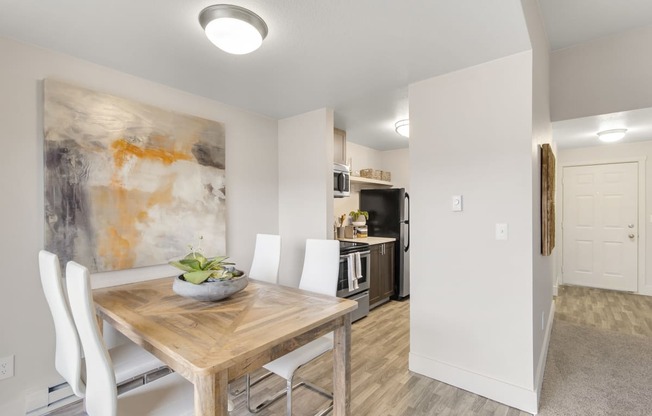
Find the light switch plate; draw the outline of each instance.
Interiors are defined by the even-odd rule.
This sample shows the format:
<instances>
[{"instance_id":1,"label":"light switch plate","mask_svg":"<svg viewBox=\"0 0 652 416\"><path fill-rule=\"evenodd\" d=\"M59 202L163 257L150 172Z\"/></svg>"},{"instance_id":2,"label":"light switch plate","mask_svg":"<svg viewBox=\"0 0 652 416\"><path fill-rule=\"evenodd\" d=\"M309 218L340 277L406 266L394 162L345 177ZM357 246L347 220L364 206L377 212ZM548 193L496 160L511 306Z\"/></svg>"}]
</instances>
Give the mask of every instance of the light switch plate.
<instances>
[{"instance_id":1,"label":"light switch plate","mask_svg":"<svg viewBox=\"0 0 652 416\"><path fill-rule=\"evenodd\" d=\"M452 196L451 205L452 211L463 211L463 196L461 195L454 195Z\"/></svg>"},{"instance_id":2,"label":"light switch plate","mask_svg":"<svg viewBox=\"0 0 652 416\"><path fill-rule=\"evenodd\" d=\"M496 235L495 236L496 240L507 240L508 238L508 225L504 223L496 223L496 226L495 231Z\"/></svg>"}]
</instances>

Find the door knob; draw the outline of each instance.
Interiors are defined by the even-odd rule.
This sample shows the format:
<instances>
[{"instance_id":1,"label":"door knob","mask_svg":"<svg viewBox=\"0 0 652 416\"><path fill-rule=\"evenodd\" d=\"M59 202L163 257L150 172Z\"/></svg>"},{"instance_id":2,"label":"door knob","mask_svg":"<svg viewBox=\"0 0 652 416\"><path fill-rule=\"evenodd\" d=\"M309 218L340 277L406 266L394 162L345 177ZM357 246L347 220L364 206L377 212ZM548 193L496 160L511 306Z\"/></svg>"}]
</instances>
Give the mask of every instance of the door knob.
<instances>
[{"instance_id":1,"label":"door knob","mask_svg":"<svg viewBox=\"0 0 652 416\"><path fill-rule=\"evenodd\" d=\"M630 234L627 236L631 239L633 239L635 236L635 234Z\"/></svg>"},{"instance_id":2,"label":"door knob","mask_svg":"<svg viewBox=\"0 0 652 416\"><path fill-rule=\"evenodd\" d=\"M628 224L628 228L631 228L629 229L634 228L634 224Z\"/></svg>"}]
</instances>

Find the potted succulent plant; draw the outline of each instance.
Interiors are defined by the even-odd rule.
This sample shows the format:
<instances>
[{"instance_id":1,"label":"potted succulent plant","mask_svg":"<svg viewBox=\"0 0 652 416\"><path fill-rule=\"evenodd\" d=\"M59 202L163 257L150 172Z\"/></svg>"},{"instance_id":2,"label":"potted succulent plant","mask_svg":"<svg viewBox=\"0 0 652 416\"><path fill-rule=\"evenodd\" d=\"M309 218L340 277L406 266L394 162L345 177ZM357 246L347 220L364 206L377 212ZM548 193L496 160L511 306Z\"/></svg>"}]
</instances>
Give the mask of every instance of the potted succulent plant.
<instances>
[{"instance_id":1,"label":"potted succulent plant","mask_svg":"<svg viewBox=\"0 0 652 416\"><path fill-rule=\"evenodd\" d=\"M249 282L243 271L235 269L234 263L226 262L227 256L220 256L207 258L198 250L193 250L191 245L191 252L182 259L168 262L169 264L185 272L174 279L173 289L177 294L203 301L217 301L232 295L245 288Z\"/></svg>"},{"instance_id":2,"label":"potted succulent plant","mask_svg":"<svg viewBox=\"0 0 652 416\"><path fill-rule=\"evenodd\" d=\"M348 214L351 216L352 221L352 225L357 226L362 226L366 224L366 220L370 219L369 218L369 214L367 211L357 210L356 211L352 211Z\"/></svg>"}]
</instances>

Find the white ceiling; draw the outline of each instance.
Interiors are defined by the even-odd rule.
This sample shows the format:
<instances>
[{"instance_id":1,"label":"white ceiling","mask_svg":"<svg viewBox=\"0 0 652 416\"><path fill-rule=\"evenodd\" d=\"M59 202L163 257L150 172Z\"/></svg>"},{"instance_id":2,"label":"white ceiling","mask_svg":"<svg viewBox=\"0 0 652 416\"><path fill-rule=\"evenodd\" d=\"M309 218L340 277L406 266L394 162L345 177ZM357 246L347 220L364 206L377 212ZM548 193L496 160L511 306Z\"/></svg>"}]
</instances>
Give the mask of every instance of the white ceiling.
<instances>
[{"instance_id":1,"label":"white ceiling","mask_svg":"<svg viewBox=\"0 0 652 416\"><path fill-rule=\"evenodd\" d=\"M627 130L625 137L620 143L646 141L652 139L652 108L641 109L561 121L553 123L553 134L557 143L557 147L561 149L604 145L608 147L609 143L600 142L597 137L597 132L620 128L626 128Z\"/></svg>"},{"instance_id":2,"label":"white ceiling","mask_svg":"<svg viewBox=\"0 0 652 416\"><path fill-rule=\"evenodd\" d=\"M324 107L334 108L342 127L364 131L365 127L355 127L357 110L352 103L363 105L378 94L387 96L406 95L404 91L410 83L528 49L529 43L519 0L489 2L474 0L411 0L395 1L359 0L233 0L232 3L251 9L265 20L270 32L259 51L243 56L229 55L214 47L206 38L198 22L198 13L213 2L209 0L65 0L53 1L31 0L0 0L0 35L59 51L145 78L275 118L281 118ZM379 110L377 117L370 109L360 109L368 123L379 121L396 107L405 109L403 104L377 102ZM383 141L374 144L374 138L359 136L368 144L380 148L390 146ZM387 133L394 139L397 135L391 128Z\"/></svg>"},{"instance_id":3,"label":"white ceiling","mask_svg":"<svg viewBox=\"0 0 652 416\"><path fill-rule=\"evenodd\" d=\"M374 0L233 0L232 3L251 9L267 22L270 33L260 49L249 55L229 55L214 47L205 37L197 19L199 11L214 2L207 0L68 0L50 1L28 0L0 0L0 35L61 52L199 95L275 118L281 118L324 107L334 108L336 126L347 130L347 140L381 150L406 147L408 142L393 131L393 122L408 116L407 85L413 82L529 49L529 41L519 0L482 1L478 0L409 0L386 2ZM650 23L652 0L540 0L547 30L554 49Z\"/></svg>"},{"instance_id":4,"label":"white ceiling","mask_svg":"<svg viewBox=\"0 0 652 416\"><path fill-rule=\"evenodd\" d=\"M646 0L539 0L550 44L553 50L564 48L596 39L613 35L636 28L652 24L652 1Z\"/></svg>"}]
</instances>

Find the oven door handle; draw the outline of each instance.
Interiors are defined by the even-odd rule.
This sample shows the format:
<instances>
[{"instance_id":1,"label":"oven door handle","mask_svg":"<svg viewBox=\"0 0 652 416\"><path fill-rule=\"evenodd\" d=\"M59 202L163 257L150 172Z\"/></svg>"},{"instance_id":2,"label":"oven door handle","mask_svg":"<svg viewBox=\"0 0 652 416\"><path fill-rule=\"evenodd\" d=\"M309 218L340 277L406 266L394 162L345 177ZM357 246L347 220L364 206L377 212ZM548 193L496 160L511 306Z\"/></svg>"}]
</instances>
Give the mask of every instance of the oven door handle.
<instances>
[{"instance_id":1,"label":"oven door handle","mask_svg":"<svg viewBox=\"0 0 652 416\"><path fill-rule=\"evenodd\" d=\"M340 256L340 260L342 260L347 259L349 254L353 254L356 252L350 252L352 253L342 254ZM370 251L368 250L366 251L362 251L358 252L361 256L370 255Z\"/></svg>"}]
</instances>

